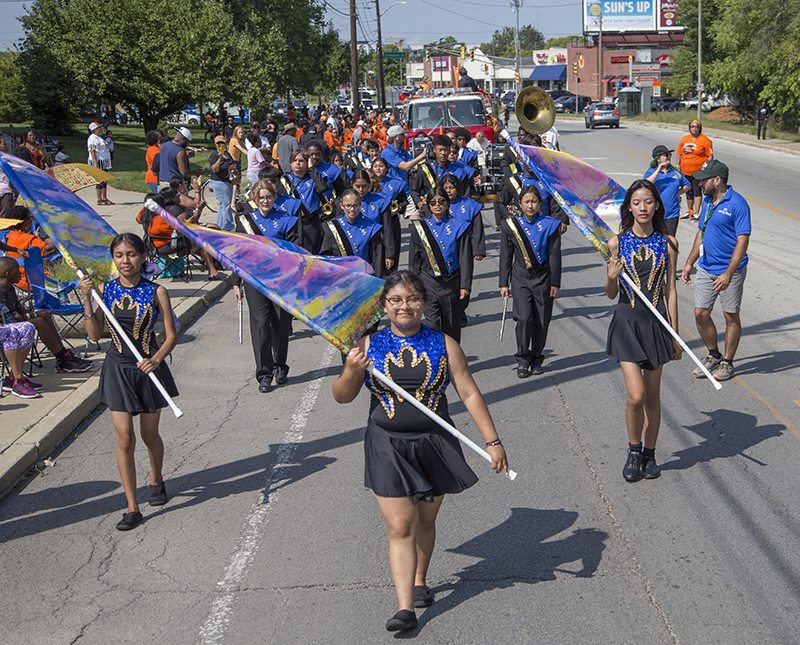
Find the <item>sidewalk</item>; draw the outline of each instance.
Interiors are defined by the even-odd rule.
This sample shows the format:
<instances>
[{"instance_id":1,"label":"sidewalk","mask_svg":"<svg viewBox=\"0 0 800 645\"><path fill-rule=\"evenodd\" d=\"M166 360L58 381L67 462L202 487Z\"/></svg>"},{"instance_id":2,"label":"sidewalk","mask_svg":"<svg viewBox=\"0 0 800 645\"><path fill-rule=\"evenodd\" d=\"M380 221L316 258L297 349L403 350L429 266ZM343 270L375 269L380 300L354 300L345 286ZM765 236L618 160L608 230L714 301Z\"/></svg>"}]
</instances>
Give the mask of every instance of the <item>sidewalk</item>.
<instances>
[{"instance_id":1,"label":"sidewalk","mask_svg":"<svg viewBox=\"0 0 800 645\"><path fill-rule=\"evenodd\" d=\"M109 341L101 339L101 352L90 347L89 357L93 362L93 369L83 374L55 374L54 357L45 349L41 350L44 368L35 368L33 380L45 385L40 399L22 399L5 392L0 401L0 497L6 494L23 475L38 461L42 460L77 427L77 425L98 406L97 392L100 370ZM182 327L200 311L221 296L229 286L227 282L207 281L205 273L195 271L195 278L187 283L180 280L165 279L156 281L168 288L175 313ZM115 206L93 206L97 211L118 233L131 232L141 235L142 229L135 219L145 194L109 189L109 198ZM79 196L92 206L96 202L94 187L79 191ZM84 340L75 338L68 338L77 351L84 351ZM210 221L210 213L203 221Z\"/></svg>"}]
</instances>

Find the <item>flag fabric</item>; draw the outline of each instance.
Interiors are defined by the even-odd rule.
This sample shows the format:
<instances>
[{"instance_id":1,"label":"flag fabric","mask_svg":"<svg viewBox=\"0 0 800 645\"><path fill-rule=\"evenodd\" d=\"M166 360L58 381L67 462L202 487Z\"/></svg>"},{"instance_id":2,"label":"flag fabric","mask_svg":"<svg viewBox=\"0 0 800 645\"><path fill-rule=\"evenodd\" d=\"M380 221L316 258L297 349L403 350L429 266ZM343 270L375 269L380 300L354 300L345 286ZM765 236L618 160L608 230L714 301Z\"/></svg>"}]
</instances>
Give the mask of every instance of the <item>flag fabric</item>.
<instances>
[{"instance_id":1,"label":"flag fabric","mask_svg":"<svg viewBox=\"0 0 800 645\"><path fill-rule=\"evenodd\" d=\"M19 158L0 151L0 168L28 206L37 222L42 226L59 249L63 257L74 270L81 269L88 275L99 281L109 280L117 274L109 250L110 243L117 235L116 231L87 204L64 185L51 176Z\"/></svg>"},{"instance_id":2,"label":"flag fabric","mask_svg":"<svg viewBox=\"0 0 800 645\"><path fill-rule=\"evenodd\" d=\"M354 270L346 264L329 262L320 257L289 250L268 238L212 229L179 221L155 203L147 202L163 220L177 231L208 252L264 295L310 327L343 352L347 352L368 328L382 317L382 309L379 300L384 281L364 272L369 265L347 262L351 266L360 266L361 270Z\"/></svg>"},{"instance_id":3,"label":"flag fabric","mask_svg":"<svg viewBox=\"0 0 800 645\"><path fill-rule=\"evenodd\" d=\"M524 163L529 166L550 191L567 214L586 238L590 241L607 261L610 256L606 243L619 231L619 206L624 198L625 191L615 182L596 169L565 153L529 146L523 146L518 143L505 132L504 136ZM604 213L606 218L611 221L611 226L599 216L595 208Z\"/></svg>"},{"instance_id":4,"label":"flag fabric","mask_svg":"<svg viewBox=\"0 0 800 645\"><path fill-rule=\"evenodd\" d=\"M71 191L76 192L81 189L114 179L114 176L99 168L81 163L72 163L68 164L62 164L47 168L45 172L67 187Z\"/></svg>"}]
</instances>

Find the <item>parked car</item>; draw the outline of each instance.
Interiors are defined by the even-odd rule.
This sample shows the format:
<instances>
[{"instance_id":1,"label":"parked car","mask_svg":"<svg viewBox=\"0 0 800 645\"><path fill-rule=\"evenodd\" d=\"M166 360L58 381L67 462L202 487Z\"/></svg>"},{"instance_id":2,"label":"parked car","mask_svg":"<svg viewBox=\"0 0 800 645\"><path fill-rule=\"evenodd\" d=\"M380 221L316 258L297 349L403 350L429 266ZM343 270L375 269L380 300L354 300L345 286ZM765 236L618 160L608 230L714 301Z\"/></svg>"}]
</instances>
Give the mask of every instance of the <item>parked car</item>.
<instances>
[{"instance_id":1,"label":"parked car","mask_svg":"<svg viewBox=\"0 0 800 645\"><path fill-rule=\"evenodd\" d=\"M717 107L738 106L737 102L726 94L723 94L719 91L711 95L708 95L702 104L702 111L707 112Z\"/></svg>"},{"instance_id":2,"label":"parked car","mask_svg":"<svg viewBox=\"0 0 800 645\"><path fill-rule=\"evenodd\" d=\"M288 107L286 101L278 99L274 101L272 105L273 111L275 115L285 115L287 111Z\"/></svg>"},{"instance_id":3,"label":"parked car","mask_svg":"<svg viewBox=\"0 0 800 645\"><path fill-rule=\"evenodd\" d=\"M655 97L651 99L651 111L656 111L669 110L674 103L678 102L678 99L676 97L666 96L661 97Z\"/></svg>"},{"instance_id":4,"label":"parked car","mask_svg":"<svg viewBox=\"0 0 800 645\"><path fill-rule=\"evenodd\" d=\"M547 92L554 101L557 99L574 96L574 94L565 90L547 90Z\"/></svg>"},{"instance_id":5,"label":"parked car","mask_svg":"<svg viewBox=\"0 0 800 645\"><path fill-rule=\"evenodd\" d=\"M502 95L500 101L501 99L502 104L508 106L512 108L515 106L516 100L516 92L512 90L509 90Z\"/></svg>"},{"instance_id":6,"label":"parked car","mask_svg":"<svg viewBox=\"0 0 800 645\"><path fill-rule=\"evenodd\" d=\"M585 127L588 129L593 129L597 126L602 125L607 125L611 128L619 128L619 111L613 103L603 102L605 103L593 103L585 113Z\"/></svg>"},{"instance_id":7,"label":"parked car","mask_svg":"<svg viewBox=\"0 0 800 645\"><path fill-rule=\"evenodd\" d=\"M301 99L293 99L292 101L293 107L294 105L295 110L301 110L308 107L307 103L306 103L305 99L299 98Z\"/></svg>"},{"instance_id":8,"label":"parked car","mask_svg":"<svg viewBox=\"0 0 800 645\"><path fill-rule=\"evenodd\" d=\"M576 100L578 105L578 112L583 111L592 101L590 97L586 96L577 97L573 96L572 97L568 97L561 101L555 104L556 112L563 113L576 113Z\"/></svg>"}]
</instances>

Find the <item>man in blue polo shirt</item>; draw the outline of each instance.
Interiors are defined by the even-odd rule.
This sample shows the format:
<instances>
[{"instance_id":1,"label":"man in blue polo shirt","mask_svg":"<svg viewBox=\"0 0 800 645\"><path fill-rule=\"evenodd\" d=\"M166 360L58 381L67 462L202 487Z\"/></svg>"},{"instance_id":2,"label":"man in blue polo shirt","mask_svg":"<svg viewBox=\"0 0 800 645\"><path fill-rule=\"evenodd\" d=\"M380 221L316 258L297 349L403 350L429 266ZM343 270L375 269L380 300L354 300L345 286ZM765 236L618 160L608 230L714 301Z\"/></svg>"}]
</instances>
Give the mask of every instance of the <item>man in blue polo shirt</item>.
<instances>
[{"instance_id":1,"label":"man in blue polo shirt","mask_svg":"<svg viewBox=\"0 0 800 645\"><path fill-rule=\"evenodd\" d=\"M690 183L678 169L671 165L671 155L673 151L662 145L657 145L652 152L653 161L644 175L645 179L655 184L658 189L665 208L665 220L669 234L675 237L680 215L680 196L689 191Z\"/></svg>"},{"instance_id":2,"label":"man in blue polo shirt","mask_svg":"<svg viewBox=\"0 0 800 645\"><path fill-rule=\"evenodd\" d=\"M399 179L404 182L406 195L410 192L408 184L408 172L413 169L427 157L425 151L419 154L416 158L412 158L409 152L404 148L405 132L402 126L394 125L388 129L387 134L388 143L380 155L387 161L389 168L388 177L395 179Z\"/></svg>"},{"instance_id":3,"label":"man in blue polo shirt","mask_svg":"<svg viewBox=\"0 0 800 645\"><path fill-rule=\"evenodd\" d=\"M708 350L704 365L718 381L729 380L734 374L733 360L741 337L740 307L748 260L747 251L751 229L750 209L745 199L728 185L728 166L717 160L711 160L691 176L698 181L705 196L699 214L699 230L682 272L682 280L689 285L691 281L690 275L696 261L698 266L695 282L695 315L697 328ZM718 351L717 330L710 314L718 295L721 301L726 324L724 356ZM693 374L703 376L698 367Z\"/></svg>"}]
</instances>

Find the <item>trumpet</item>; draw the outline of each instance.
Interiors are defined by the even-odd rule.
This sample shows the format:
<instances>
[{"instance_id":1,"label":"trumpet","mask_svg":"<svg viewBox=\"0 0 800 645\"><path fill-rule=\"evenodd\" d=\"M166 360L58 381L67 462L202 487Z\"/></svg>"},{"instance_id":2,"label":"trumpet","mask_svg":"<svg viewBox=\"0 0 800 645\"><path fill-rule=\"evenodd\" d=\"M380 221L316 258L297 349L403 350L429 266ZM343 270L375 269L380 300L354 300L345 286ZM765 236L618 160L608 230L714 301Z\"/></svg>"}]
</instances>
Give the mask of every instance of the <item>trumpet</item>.
<instances>
[{"instance_id":1,"label":"trumpet","mask_svg":"<svg viewBox=\"0 0 800 645\"><path fill-rule=\"evenodd\" d=\"M396 200L392 200L391 203L390 207L392 215L393 214L397 214L400 210L400 206L398 201Z\"/></svg>"},{"instance_id":2,"label":"trumpet","mask_svg":"<svg viewBox=\"0 0 800 645\"><path fill-rule=\"evenodd\" d=\"M334 213L334 200L332 199L326 202L321 208L324 218L331 218Z\"/></svg>"}]
</instances>

